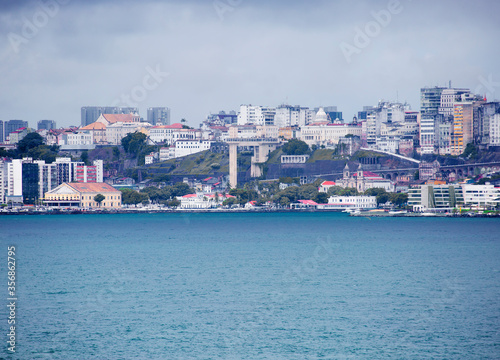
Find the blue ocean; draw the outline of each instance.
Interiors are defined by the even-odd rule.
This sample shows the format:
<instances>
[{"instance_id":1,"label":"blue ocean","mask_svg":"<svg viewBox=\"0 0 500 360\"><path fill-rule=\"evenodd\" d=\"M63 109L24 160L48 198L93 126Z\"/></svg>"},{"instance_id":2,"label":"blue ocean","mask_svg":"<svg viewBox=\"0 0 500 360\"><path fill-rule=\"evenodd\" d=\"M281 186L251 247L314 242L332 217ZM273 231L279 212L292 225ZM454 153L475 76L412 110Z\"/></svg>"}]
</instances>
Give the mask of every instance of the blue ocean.
<instances>
[{"instance_id":1,"label":"blue ocean","mask_svg":"<svg viewBox=\"0 0 500 360\"><path fill-rule=\"evenodd\" d=\"M500 359L500 220L485 218L362 218L340 213L266 213L190 214L53 215L0 217L2 296L0 327L3 339L0 358L22 359ZM8 352L7 249L8 245L16 247L16 353Z\"/></svg>"}]
</instances>

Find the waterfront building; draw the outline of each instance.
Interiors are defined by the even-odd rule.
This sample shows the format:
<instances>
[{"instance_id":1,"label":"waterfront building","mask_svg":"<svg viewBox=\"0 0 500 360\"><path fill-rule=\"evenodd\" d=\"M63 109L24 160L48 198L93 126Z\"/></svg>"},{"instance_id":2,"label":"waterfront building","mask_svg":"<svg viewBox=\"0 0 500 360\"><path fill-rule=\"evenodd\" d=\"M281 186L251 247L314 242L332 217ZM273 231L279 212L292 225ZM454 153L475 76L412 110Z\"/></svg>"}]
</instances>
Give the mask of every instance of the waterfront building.
<instances>
[{"instance_id":1,"label":"waterfront building","mask_svg":"<svg viewBox=\"0 0 500 360\"><path fill-rule=\"evenodd\" d=\"M7 186L7 192L6 197L14 197L20 199L20 202L22 202L23 189L22 188L22 167L23 161L30 161L26 158L24 159L13 159L11 162L7 163L7 180L6 178Z\"/></svg>"},{"instance_id":2,"label":"waterfront building","mask_svg":"<svg viewBox=\"0 0 500 360\"><path fill-rule=\"evenodd\" d=\"M218 194L208 193L210 194L202 193L198 193L194 194L188 194L177 198L180 202L179 208L184 209L203 209L214 208L222 205L223 201L230 198L235 198L234 196L226 194Z\"/></svg>"},{"instance_id":3,"label":"waterfront building","mask_svg":"<svg viewBox=\"0 0 500 360\"><path fill-rule=\"evenodd\" d=\"M420 185L414 188L410 188L408 191L408 206L412 206L414 211L424 211L428 209L439 209L448 210L464 204L464 198L462 188L460 185L456 184L445 185L445 184L440 185L436 184L426 184L424 185Z\"/></svg>"},{"instance_id":4,"label":"waterfront building","mask_svg":"<svg viewBox=\"0 0 500 360\"><path fill-rule=\"evenodd\" d=\"M75 207L87 209L88 208L97 208L97 207L110 209L113 208L121 208L121 191L117 190L110 185L103 183L63 183L54 189L45 193L44 200L43 199L45 205L57 207ZM100 205L94 200L95 196L99 194L103 195L104 199Z\"/></svg>"},{"instance_id":5,"label":"waterfront building","mask_svg":"<svg viewBox=\"0 0 500 360\"><path fill-rule=\"evenodd\" d=\"M317 208L327 210L334 210L357 209L373 209L377 207L377 203L376 196L367 196L364 195L360 196L333 196L329 197L327 204L318 204Z\"/></svg>"},{"instance_id":6,"label":"waterfront building","mask_svg":"<svg viewBox=\"0 0 500 360\"><path fill-rule=\"evenodd\" d=\"M490 208L497 208L500 204L500 188L496 187L491 184L480 185L468 184L461 184L462 188L464 201L464 205L468 206L485 209Z\"/></svg>"},{"instance_id":7,"label":"waterfront building","mask_svg":"<svg viewBox=\"0 0 500 360\"><path fill-rule=\"evenodd\" d=\"M7 159L0 158L0 204L5 204L6 202L7 189L8 169L8 164L5 160Z\"/></svg>"}]
</instances>

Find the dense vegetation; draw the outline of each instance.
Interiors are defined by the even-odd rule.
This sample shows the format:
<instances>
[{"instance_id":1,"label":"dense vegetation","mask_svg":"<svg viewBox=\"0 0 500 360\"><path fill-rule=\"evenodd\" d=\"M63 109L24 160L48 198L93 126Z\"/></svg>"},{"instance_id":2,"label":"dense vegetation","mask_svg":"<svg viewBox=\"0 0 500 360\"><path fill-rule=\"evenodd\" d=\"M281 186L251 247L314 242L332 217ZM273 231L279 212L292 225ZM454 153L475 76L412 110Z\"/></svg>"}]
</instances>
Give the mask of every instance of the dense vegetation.
<instances>
[{"instance_id":1,"label":"dense vegetation","mask_svg":"<svg viewBox=\"0 0 500 360\"><path fill-rule=\"evenodd\" d=\"M12 158L17 159L25 157L30 157L37 160L43 160L47 163L51 163L55 161L56 157L58 156L59 146L55 145L51 146L46 145L42 136L37 133L33 132L28 134L17 144L17 148L12 150L5 150L4 148L0 148L0 157L8 157Z\"/></svg>"}]
</instances>

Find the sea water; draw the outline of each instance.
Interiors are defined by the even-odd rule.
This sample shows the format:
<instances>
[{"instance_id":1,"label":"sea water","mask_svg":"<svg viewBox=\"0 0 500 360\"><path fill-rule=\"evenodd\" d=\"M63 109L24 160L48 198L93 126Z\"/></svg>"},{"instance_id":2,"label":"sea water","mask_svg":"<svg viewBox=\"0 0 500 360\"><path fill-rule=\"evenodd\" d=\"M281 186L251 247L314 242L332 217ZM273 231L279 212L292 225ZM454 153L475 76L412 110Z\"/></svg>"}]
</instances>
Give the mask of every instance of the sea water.
<instances>
[{"instance_id":1,"label":"sea water","mask_svg":"<svg viewBox=\"0 0 500 360\"><path fill-rule=\"evenodd\" d=\"M500 220L484 218L361 218L339 213L190 214L164 214L0 216L2 307L0 322L2 342L1 357L17 359L500 359ZM7 246L16 247L16 353L8 352Z\"/></svg>"}]
</instances>

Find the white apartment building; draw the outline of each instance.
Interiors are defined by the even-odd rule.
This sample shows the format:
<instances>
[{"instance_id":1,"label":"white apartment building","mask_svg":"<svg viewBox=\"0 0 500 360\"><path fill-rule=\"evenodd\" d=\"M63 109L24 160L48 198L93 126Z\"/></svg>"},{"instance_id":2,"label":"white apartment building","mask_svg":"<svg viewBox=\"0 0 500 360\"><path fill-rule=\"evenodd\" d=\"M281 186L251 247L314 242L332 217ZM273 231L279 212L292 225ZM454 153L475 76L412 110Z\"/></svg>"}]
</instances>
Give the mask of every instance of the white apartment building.
<instances>
[{"instance_id":1,"label":"white apartment building","mask_svg":"<svg viewBox=\"0 0 500 360\"><path fill-rule=\"evenodd\" d=\"M306 125L313 119L314 111L304 107L297 106L283 105L276 108L276 113L274 117L274 124L280 128L293 126L297 126L301 127Z\"/></svg>"},{"instance_id":2,"label":"white apartment building","mask_svg":"<svg viewBox=\"0 0 500 360\"><path fill-rule=\"evenodd\" d=\"M0 204L4 204L7 202L6 201L5 197L7 193L7 189L8 169L8 163L0 159Z\"/></svg>"},{"instance_id":3,"label":"white apartment building","mask_svg":"<svg viewBox=\"0 0 500 360\"><path fill-rule=\"evenodd\" d=\"M438 113L447 116L453 116L454 110L454 103L461 98L461 94L467 95L471 94L469 89L449 88L442 90L441 94L441 98L440 105L438 109Z\"/></svg>"},{"instance_id":4,"label":"white apartment building","mask_svg":"<svg viewBox=\"0 0 500 360\"><path fill-rule=\"evenodd\" d=\"M463 196L465 205L468 206L478 207L482 208L487 207L496 207L500 202L500 188L495 188L495 186L489 184L483 185L463 184L462 187Z\"/></svg>"},{"instance_id":5,"label":"white apartment building","mask_svg":"<svg viewBox=\"0 0 500 360\"><path fill-rule=\"evenodd\" d=\"M489 117L489 145L494 146L500 146L500 114L497 113Z\"/></svg>"},{"instance_id":6,"label":"white apartment building","mask_svg":"<svg viewBox=\"0 0 500 360\"><path fill-rule=\"evenodd\" d=\"M400 137L398 136L380 136L376 138L376 148L379 150L389 152L395 154L396 154L399 147Z\"/></svg>"},{"instance_id":7,"label":"white apartment building","mask_svg":"<svg viewBox=\"0 0 500 360\"><path fill-rule=\"evenodd\" d=\"M22 196L22 166L23 160L19 159L14 159L9 163L7 163L7 196Z\"/></svg>"},{"instance_id":8,"label":"white apartment building","mask_svg":"<svg viewBox=\"0 0 500 360\"><path fill-rule=\"evenodd\" d=\"M436 128L435 124L436 122L434 116L422 116L420 124L420 148L422 154L434 154L434 148L436 141Z\"/></svg>"},{"instance_id":9,"label":"white apartment building","mask_svg":"<svg viewBox=\"0 0 500 360\"><path fill-rule=\"evenodd\" d=\"M175 142L174 154L175 158L181 157L211 149L210 148L213 141L205 140L179 140Z\"/></svg>"},{"instance_id":10,"label":"white apartment building","mask_svg":"<svg viewBox=\"0 0 500 360\"><path fill-rule=\"evenodd\" d=\"M257 105L241 105L240 108L237 119L237 125L260 125L273 124L276 111L276 109L268 107L264 107Z\"/></svg>"}]
</instances>

